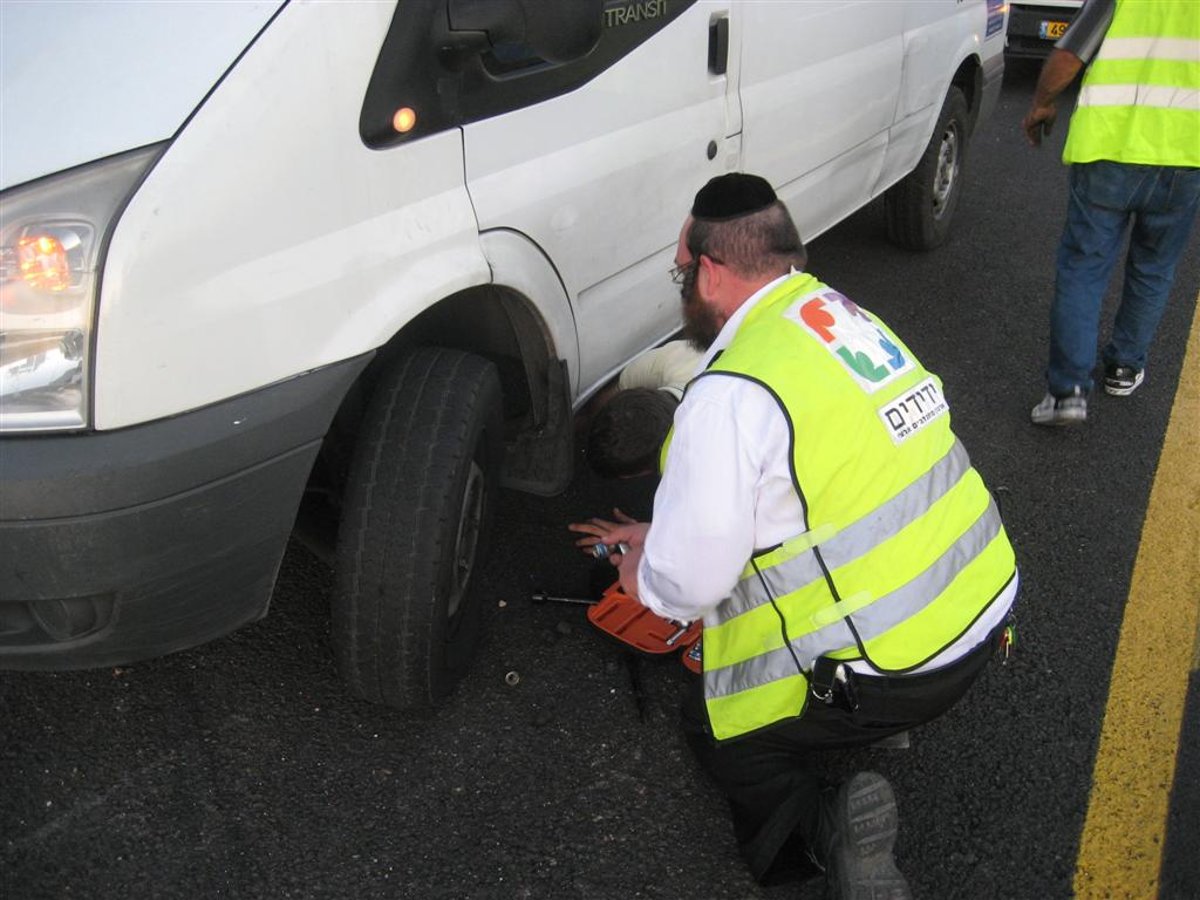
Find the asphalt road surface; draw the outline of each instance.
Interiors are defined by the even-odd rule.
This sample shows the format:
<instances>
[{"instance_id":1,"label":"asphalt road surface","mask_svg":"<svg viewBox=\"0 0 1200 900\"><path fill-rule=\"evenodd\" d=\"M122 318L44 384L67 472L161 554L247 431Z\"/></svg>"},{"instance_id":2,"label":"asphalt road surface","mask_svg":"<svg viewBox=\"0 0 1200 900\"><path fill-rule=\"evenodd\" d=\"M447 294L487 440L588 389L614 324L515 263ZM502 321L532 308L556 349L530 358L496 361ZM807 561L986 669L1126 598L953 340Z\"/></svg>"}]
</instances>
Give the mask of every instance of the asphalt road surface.
<instances>
[{"instance_id":1,"label":"asphalt road surface","mask_svg":"<svg viewBox=\"0 0 1200 900\"><path fill-rule=\"evenodd\" d=\"M552 500L505 493L498 536L485 572L489 637L470 674L446 708L430 718L404 715L349 698L336 679L329 643L330 574L299 545L289 549L269 617L209 646L118 669L56 674L0 673L0 896L14 900L73 897L726 898L820 897L819 886L760 888L749 878L736 852L722 800L690 758L675 726L684 670L674 661L644 661L637 667L644 707L640 717L624 655L587 626L582 608L530 604L533 588L580 593L605 576L571 546L565 523L618 505L635 516L648 514L653 482L602 483L580 466L568 492ZM1000 504L1022 568L1018 645L1007 665L992 665L958 708L911 736L910 747L820 755L813 762L833 776L873 767L894 781L902 809L898 857L919 898L1064 898L1070 895L1125 599L1200 283L1198 241L1186 253L1143 387L1130 399L1095 395L1085 429L1037 430L1027 414L1040 395L1055 247L1065 207L1066 173L1058 161L1062 128L1040 152L1026 148L1018 129L1036 69L1012 66L995 116L975 137L953 241L933 254L908 254L887 244L878 203L812 243L810 270L885 319L944 381L957 431ZM1185 731L1160 896L1200 896L1195 783L1200 768L1195 698ZM1150 896L1150 888L1113 887L1114 896Z\"/></svg>"}]
</instances>

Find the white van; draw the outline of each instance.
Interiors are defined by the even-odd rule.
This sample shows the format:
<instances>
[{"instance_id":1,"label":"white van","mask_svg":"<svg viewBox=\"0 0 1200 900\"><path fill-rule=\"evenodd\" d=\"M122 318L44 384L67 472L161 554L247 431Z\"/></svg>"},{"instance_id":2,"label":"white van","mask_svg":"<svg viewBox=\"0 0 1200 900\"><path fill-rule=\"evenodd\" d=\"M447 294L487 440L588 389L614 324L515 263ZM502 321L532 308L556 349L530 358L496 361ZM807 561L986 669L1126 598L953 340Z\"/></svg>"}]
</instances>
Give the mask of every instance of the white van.
<instances>
[{"instance_id":1,"label":"white van","mask_svg":"<svg viewBox=\"0 0 1200 900\"><path fill-rule=\"evenodd\" d=\"M715 174L745 169L770 179L809 240L884 192L890 234L918 249L943 241L961 188L960 168L973 127L995 102L1002 78L1006 7L1000 0L804 0L402 0L395 2L108 3L7 0L0 6L2 77L0 356L0 668L55 669L122 664L205 642L266 614L280 560L294 528L336 566L332 643L342 674L357 695L399 706L434 705L454 686L478 639L477 571L499 485L553 494L572 477L572 412L628 360L679 329L679 297L668 276L679 228L696 190Z\"/></svg>"}]
</instances>

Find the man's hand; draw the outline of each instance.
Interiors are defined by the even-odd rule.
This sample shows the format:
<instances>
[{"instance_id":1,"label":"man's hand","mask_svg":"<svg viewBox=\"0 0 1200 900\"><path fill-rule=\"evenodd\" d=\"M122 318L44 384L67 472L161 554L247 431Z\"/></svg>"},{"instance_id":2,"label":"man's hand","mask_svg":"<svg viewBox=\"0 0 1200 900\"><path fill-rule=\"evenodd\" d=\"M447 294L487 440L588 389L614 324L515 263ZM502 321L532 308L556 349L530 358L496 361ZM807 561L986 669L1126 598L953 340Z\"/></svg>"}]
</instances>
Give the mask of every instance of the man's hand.
<instances>
[{"instance_id":1,"label":"man's hand","mask_svg":"<svg viewBox=\"0 0 1200 900\"><path fill-rule=\"evenodd\" d=\"M1032 106L1022 122L1022 127L1025 132L1030 147L1037 147L1041 145L1042 137L1050 134L1057 117L1057 107L1052 103L1044 106Z\"/></svg>"},{"instance_id":2,"label":"man's hand","mask_svg":"<svg viewBox=\"0 0 1200 900\"><path fill-rule=\"evenodd\" d=\"M633 543L628 537L623 536L631 525L641 529L638 538L639 542L644 539L644 533L648 528L648 524L639 523L615 507L612 512L613 521L595 517L584 522L568 524L568 530L585 535L574 543L586 553L591 553L591 548L600 542L613 547L620 542Z\"/></svg>"},{"instance_id":3,"label":"man's hand","mask_svg":"<svg viewBox=\"0 0 1200 900\"><path fill-rule=\"evenodd\" d=\"M630 550L624 554L615 554L610 558L617 567L622 591L629 596L635 599L639 599L638 570L642 553L641 543L635 544L630 543Z\"/></svg>"},{"instance_id":4,"label":"man's hand","mask_svg":"<svg viewBox=\"0 0 1200 900\"><path fill-rule=\"evenodd\" d=\"M618 569L622 590L634 599L638 598L637 572L646 535L651 523L640 523L614 507L612 520L594 517L584 522L568 524L569 530L586 535L575 542L585 553L590 553L593 546L601 542L613 548L620 543L627 544L630 550L626 553L613 552L607 560Z\"/></svg>"},{"instance_id":5,"label":"man's hand","mask_svg":"<svg viewBox=\"0 0 1200 900\"><path fill-rule=\"evenodd\" d=\"M1030 146L1039 147L1043 136L1049 134L1057 116L1056 99L1073 81L1083 66L1081 59L1072 52L1056 48L1051 51L1041 70L1029 111L1021 123Z\"/></svg>"}]
</instances>

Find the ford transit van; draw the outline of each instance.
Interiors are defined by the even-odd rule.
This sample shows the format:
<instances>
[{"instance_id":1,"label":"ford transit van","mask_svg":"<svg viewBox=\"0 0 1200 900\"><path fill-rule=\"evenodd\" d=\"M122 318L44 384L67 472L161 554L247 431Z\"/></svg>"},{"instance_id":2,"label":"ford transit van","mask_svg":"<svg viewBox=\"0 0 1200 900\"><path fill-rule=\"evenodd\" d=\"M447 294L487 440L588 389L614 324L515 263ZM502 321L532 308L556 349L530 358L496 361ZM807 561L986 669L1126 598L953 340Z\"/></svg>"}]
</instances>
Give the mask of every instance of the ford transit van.
<instances>
[{"instance_id":1,"label":"ford transit van","mask_svg":"<svg viewBox=\"0 0 1200 900\"><path fill-rule=\"evenodd\" d=\"M768 177L809 240L882 194L890 236L907 247L932 248L947 239L970 135L997 99L1003 69L1006 5L998 0L762 0L400 0L393 2L116 3L7 0L2 4L0 180L0 667L43 670L117 665L201 644L266 615L286 542L296 533L334 565L333 653L352 692L400 707L436 705L461 676L479 637L479 570L500 485L552 495L572 477L572 413L630 359L679 330L681 304L668 275L680 224L697 189L716 174L742 169Z\"/></svg>"}]
</instances>

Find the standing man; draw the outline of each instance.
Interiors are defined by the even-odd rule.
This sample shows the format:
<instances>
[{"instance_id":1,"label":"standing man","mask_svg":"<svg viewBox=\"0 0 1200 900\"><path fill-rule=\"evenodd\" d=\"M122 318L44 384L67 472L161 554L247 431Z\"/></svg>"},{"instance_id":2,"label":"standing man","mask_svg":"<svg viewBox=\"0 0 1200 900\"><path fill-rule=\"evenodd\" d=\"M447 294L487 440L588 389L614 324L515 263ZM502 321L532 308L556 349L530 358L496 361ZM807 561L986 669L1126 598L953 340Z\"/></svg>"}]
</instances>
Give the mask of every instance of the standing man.
<instances>
[{"instance_id":1,"label":"standing man","mask_svg":"<svg viewBox=\"0 0 1200 900\"><path fill-rule=\"evenodd\" d=\"M1014 557L994 503L952 431L940 383L881 321L802 270L807 258L795 225L767 181L750 174L715 177L698 193L679 240L674 275L681 285L686 335L707 351L675 415L651 524L593 520L572 525L581 546L625 541L631 549L616 559L623 588L660 616L683 621L703 618L703 675L683 709L688 743L728 798L739 847L758 881L772 883L823 867L834 897L907 898L911 894L891 855L899 822L892 788L879 774L858 773L836 788L827 784L803 762L810 750L871 743L937 717L960 699L990 658L1004 629L1018 585Z\"/></svg>"},{"instance_id":2,"label":"standing man","mask_svg":"<svg viewBox=\"0 0 1200 900\"><path fill-rule=\"evenodd\" d=\"M1148 350L1165 307L1178 261L1200 205L1200 3L1195 0L1088 0L1043 66L1029 112L1021 123L1031 145L1037 147L1056 119L1056 99L1090 60L1069 130L1062 161L1071 165L1069 207L1057 258L1056 290L1052 308L1047 394L1030 414L1035 425L1058 425L1084 423L1095 361L1101 303L1127 228L1132 220L1122 296L1110 340L1103 350L1105 392L1120 396L1130 395L1144 380Z\"/></svg>"}]
</instances>

